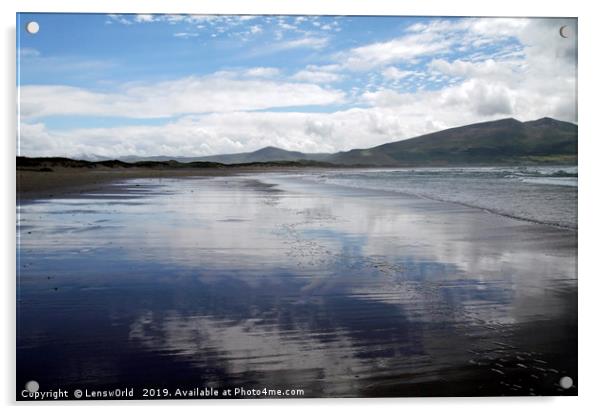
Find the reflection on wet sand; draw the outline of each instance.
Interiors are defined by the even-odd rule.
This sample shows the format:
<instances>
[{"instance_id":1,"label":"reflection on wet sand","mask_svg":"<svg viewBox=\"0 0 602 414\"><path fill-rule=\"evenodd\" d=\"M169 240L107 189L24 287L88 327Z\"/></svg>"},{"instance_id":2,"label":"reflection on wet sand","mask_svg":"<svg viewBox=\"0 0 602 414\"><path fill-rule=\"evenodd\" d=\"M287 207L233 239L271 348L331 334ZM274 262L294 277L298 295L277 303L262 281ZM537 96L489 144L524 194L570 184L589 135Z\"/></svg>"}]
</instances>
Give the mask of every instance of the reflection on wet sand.
<instances>
[{"instance_id":1,"label":"reflection on wet sand","mask_svg":"<svg viewBox=\"0 0 602 414\"><path fill-rule=\"evenodd\" d=\"M561 390L557 381L566 374L576 380L576 233L489 214L466 207L381 192L305 183L295 177L259 176L204 179L133 180L116 186L114 192L20 205L17 383L34 378L46 385L213 386L303 387L307 396L508 395L576 394L576 388Z\"/></svg>"}]
</instances>

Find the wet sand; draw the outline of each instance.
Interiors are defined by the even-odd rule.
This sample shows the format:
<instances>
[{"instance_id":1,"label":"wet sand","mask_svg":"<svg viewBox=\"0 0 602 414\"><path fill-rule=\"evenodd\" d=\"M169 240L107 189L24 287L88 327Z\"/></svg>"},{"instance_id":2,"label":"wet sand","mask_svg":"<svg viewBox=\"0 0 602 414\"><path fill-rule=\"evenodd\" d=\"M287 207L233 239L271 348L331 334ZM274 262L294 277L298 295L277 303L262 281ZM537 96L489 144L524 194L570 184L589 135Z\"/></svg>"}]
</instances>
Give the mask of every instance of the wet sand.
<instances>
[{"instance_id":1,"label":"wet sand","mask_svg":"<svg viewBox=\"0 0 602 414\"><path fill-rule=\"evenodd\" d=\"M259 165L253 166L247 165L225 166L218 168L159 168L129 167L131 168L95 166L95 168L69 167L48 163L32 168L23 167L16 170L16 185L17 199L22 201L67 196L74 196L110 188L114 191L116 187L111 187L113 183L131 179L150 178L177 178L230 176L240 174L255 174L281 172L294 172L301 173L310 167L302 167L267 165ZM50 171L39 168L41 166L51 167ZM311 171L321 170L317 167L311 167Z\"/></svg>"},{"instance_id":2,"label":"wet sand","mask_svg":"<svg viewBox=\"0 0 602 414\"><path fill-rule=\"evenodd\" d=\"M112 182L138 178L160 178L218 176L224 176L234 174L232 170L218 168L196 169L161 169L139 168L97 168L93 169L85 168L69 168L53 166L52 171L41 171L33 169L17 169L16 175L17 189L17 197L23 200L58 197L69 195L83 194L90 191L99 191Z\"/></svg>"},{"instance_id":3,"label":"wet sand","mask_svg":"<svg viewBox=\"0 0 602 414\"><path fill-rule=\"evenodd\" d=\"M146 178L108 183L98 188L23 204L19 208L17 388L32 378L41 383L41 389L135 387L139 399L142 387L175 389L185 387L302 389L307 397L523 395L575 395L577 391L577 327L576 232L498 216L467 207L384 192L305 183L300 177L280 173L206 178ZM566 391L557 384L562 376L571 376L576 385Z\"/></svg>"}]
</instances>

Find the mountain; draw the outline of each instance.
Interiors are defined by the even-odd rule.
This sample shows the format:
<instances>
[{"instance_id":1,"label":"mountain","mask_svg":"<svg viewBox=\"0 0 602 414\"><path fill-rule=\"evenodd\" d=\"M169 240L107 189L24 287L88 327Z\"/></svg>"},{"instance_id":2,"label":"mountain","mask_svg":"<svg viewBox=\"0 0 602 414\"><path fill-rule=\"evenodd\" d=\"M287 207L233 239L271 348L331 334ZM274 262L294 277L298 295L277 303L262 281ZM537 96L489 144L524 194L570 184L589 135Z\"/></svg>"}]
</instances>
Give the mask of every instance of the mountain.
<instances>
[{"instance_id":1,"label":"mountain","mask_svg":"<svg viewBox=\"0 0 602 414\"><path fill-rule=\"evenodd\" d=\"M237 164L263 162L286 161L325 161L332 154L322 153L305 153L294 151L289 151L274 147L269 146L253 152L196 157L169 157L165 156L145 157L126 156L119 158L127 162L146 161L164 161L175 160L179 162L213 162L225 164Z\"/></svg>"},{"instance_id":2,"label":"mountain","mask_svg":"<svg viewBox=\"0 0 602 414\"><path fill-rule=\"evenodd\" d=\"M269 146L253 152L221 155L210 156L201 158L202 161L218 162L226 164L236 164L256 162L287 161L312 160L313 161L325 161L332 154L320 153L305 153L294 151L289 151L274 147Z\"/></svg>"},{"instance_id":3,"label":"mountain","mask_svg":"<svg viewBox=\"0 0 602 414\"><path fill-rule=\"evenodd\" d=\"M266 147L253 152L197 157L169 157L165 156L147 157L123 157L119 159L127 162L148 161L163 162L173 160L183 163L190 162L209 162L229 164L257 163L283 161L316 161L342 165L373 166L398 166L525 163L532 164L540 163L575 164L577 160L577 125L549 118L526 122L521 122L512 118L479 123L444 130L408 139L385 144L365 149L358 149L332 154L289 151L274 147Z\"/></svg>"},{"instance_id":4,"label":"mountain","mask_svg":"<svg viewBox=\"0 0 602 414\"><path fill-rule=\"evenodd\" d=\"M547 162L576 163L577 157L577 126L571 123L545 118L524 123L512 118L473 124L432 133L409 139L381 145L366 149L358 149L334 154L326 160L334 164L386 166L413 165L480 164L511 163L543 163Z\"/></svg>"}]
</instances>

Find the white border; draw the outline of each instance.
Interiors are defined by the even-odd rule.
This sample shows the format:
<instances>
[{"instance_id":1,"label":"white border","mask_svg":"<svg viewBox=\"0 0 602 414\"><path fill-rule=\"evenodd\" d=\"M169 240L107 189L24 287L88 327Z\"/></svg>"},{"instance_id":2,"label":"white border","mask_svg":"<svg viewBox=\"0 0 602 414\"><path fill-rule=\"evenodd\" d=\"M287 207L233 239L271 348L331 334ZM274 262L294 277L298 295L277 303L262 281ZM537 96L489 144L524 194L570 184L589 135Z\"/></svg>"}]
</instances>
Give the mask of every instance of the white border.
<instances>
[{"instance_id":1,"label":"white border","mask_svg":"<svg viewBox=\"0 0 602 414\"><path fill-rule=\"evenodd\" d=\"M49 2L34 0L20 0L18 5L19 11L90 12L127 13L188 13L211 14L287 14L380 15L409 15L462 16L553 16L568 17L575 16L583 8L574 2L548 1L543 5L532 2L509 0L494 3L465 0L445 1L421 0L388 1L384 0L307 0L301 1L279 0L221 0L217 1L163 0L146 0L142 2L133 0L115 0L75 2L67 0L56 0Z\"/></svg>"},{"instance_id":2,"label":"white border","mask_svg":"<svg viewBox=\"0 0 602 414\"><path fill-rule=\"evenodd\" d=\"M444 411L448 413L486 412L490 414L529 409L548 413L587 412L600 405L597 396L600 379L600 309L596 307L600 299L602 273L595 259L599 251L598 230L602 230L600 224L601 175L600 170L602 151L600 125L601 109L599 103L601 92L599 78L602 74L600 59L601 22L592 2L562 1L529 2L524 0L505 0L498 2L463 0L388 0L216 0L212 1L156 0L90 0L86 1L48 0L3 0L0 4L3 37L1 61L3 96L0 102L3 129L2 146L2 170L3 204L2 225L3 301L2 331L4 339L1 343L4 373L0 376L0 390L3 404L14 410L15 278L15 101L15 12L65 12L245 14L445 15L450 16L566 16L579 18L579 215L580 220L579 243L579 311L580 321L579 388L580 398L490 398L354 400L223 401L128 403L124 405L161 413L168 405L177 405L179 410L218 410L226 408L233 411L304 413L308 411L342 409L354 412L364 411L374 405L378 411L397 412L401 411L427 413ZM63 404L46 406L22 404L27 411L36 409L53 412L83 409L82 404ZM120 403L86 403L85 411L104 412L107 405L117 408Z\"/></svg>"}]
</instances>

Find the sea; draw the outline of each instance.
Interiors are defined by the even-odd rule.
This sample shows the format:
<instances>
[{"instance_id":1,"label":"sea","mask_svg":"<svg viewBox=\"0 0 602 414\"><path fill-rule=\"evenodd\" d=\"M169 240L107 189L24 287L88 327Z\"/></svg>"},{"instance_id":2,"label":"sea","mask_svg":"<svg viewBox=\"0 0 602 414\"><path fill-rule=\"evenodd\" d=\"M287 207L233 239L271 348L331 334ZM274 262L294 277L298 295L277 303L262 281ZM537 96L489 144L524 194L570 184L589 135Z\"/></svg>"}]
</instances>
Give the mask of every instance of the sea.
<instances>
[{"instance_id":1,"label":"sea","mask_svg":"<svg viewBox=\"0 0 602 414\"><path fill-rule=\"evenodd\" d=\"M578 167L574 166L505 166L501 167L472 167L424 168L341 170L306 175L304 179L357 188L391 191L435 200L455 203L518 219L577 230Z\"/></svg>"}]
</instances>

